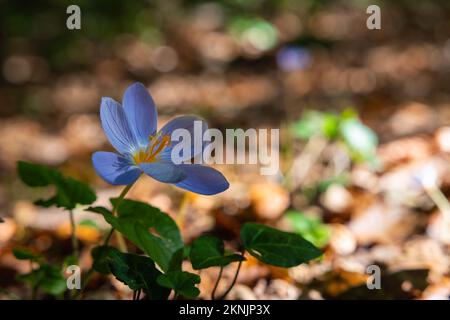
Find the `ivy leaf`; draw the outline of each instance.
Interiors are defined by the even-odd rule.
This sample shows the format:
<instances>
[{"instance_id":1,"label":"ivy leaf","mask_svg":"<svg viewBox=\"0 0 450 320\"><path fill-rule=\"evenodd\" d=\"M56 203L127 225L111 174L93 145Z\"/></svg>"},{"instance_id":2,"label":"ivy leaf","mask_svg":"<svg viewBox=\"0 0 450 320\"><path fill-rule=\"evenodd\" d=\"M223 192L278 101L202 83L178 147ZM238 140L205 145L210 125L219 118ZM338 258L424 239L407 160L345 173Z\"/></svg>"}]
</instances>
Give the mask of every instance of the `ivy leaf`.
<instances>
[{"instance_id":1,"label":"ivy leaf","mask_svg":"<svg viewBox=\"0 0 450 320\"><path fill-rule=\"evenodd\" d=\"M157 279L157 283L162 286L168 288L173 289L176 293L188 298L192 299L197 297L200 293L200 291L195 285L200 283L201 279L198 275L183 271L172 271L165 274L160 275Z\"/></svg>"},{"instance_id":2,"label":"ivy leaf","mask_svg":"<svg viewBox=\"0 0 450 320\"><path fill-rule=\"evenodd\" d=\"M43 264L38 268L29 273L20 275L17 276L17 280L28 283L34 288L38 288L48 294L56 296L64 292L67 288L66 279L63 277L61 268L46 264Z\"/></svg>"},{"instance_id":3,"label":"ivy leaf","mask_svg":"<svg viewBox=\"0 0 450 320\"><path fill-rule=\"evenodd\" d=\"M34 254L30 251L26 249L18 248L14 248L12 251L13 254L16 259L21 260L26 260L37 261L43 258L42 257L42 256L38 254Z\"/></svg>"},{"instance_id":4,"label":"ivy leaf","mask_svg":"<svg viewBox=\"0 0 450 320\"><path fill-rule=\"evenodd\" d=\"M148 255L164 272L181 269L181 262L183 243L178 227L171 217L154 207L142 202L124 199L117 208L118 217L112 215L109 210L95 209L104 216L105 220ZM113 206L117 199L112 199Z\"/></svg>"},{"instance_id":5,"label":"ivy leaf","mask_svg":"<svg viewBox=\"0 0 450 320\"><path fill-rule=\"evenodd\" d=\"M41 187L53 185L56 189L56 194L50 198L45 200L37 200L35 204L47 207L55 205L70 210L74 208L78 204L91 204L96 200L96 196L93 190L86 184L70 177L64 177L59 171L41 165L20 161L17 164L18 175L24 183L31 187Z\"/></svg>"},{"instance_id":6,"label":"ivy leaf","mask_svg":"<svg viewBox=\"0 0 450 320\"><path fill-rule=\"evenodd\" d=\"M245 259L242 255L238 254L225 254L224 246L223 241L215 237L207 236L202 236L193 241L190 251L190 258L193 268L197 270L215 266L220 266L222 267L236 261L244 261Z\"/></svg>"},{"instance_id":7,"label":"ivy leaf","mask_svg":"<svg viewBox=\"0 0 450 320\"><path fill-rule=\"evenodd\" d=\"M329 139L333 139L337 137L338 133L339 123L340 120L338 115L331 113L328 112L323 114L322 119L321 128L323 135Z\"/></svg>"},{"instance_id":8,"label":"ivy leaf","mask_svg":"<svg viewBox=\"0 0 450 320\"><path fill-rule=\"evenodd\" d=\"M320 250L299 235L278 230L264 225L253 223L246 223L241 229L240 236L246 250L252 255L262 262L272 265L282 267L293 267L318 257L322 254Z\"/></svg>"},{"instance_id":9,"label":"ivy leaf","mask_svg":"<svg viewBox=\"0 0 450 320\"><path fill-rule=\"evenodd\" d=\"M96 249L104 250L103 263L107 264L110 271L118 280L126 284L133 290L138 290L143 289L148 298L160 300L165 299L169 296L170 292L167 288L160 286L156 281L158 276L163 274L155 268L155 264L150 258L134 254L123 253L112 247L97 247Z\"/></svg>"}]
</instances>

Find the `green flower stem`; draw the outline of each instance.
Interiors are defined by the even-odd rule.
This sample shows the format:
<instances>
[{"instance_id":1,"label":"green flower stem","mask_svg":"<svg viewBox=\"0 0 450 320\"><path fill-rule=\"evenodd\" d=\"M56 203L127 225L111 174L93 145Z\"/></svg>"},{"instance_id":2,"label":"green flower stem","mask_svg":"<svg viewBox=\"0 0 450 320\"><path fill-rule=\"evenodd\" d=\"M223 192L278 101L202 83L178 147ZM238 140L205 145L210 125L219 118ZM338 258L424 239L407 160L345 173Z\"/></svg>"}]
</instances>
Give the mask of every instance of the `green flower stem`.
<instances>
[{"instance_id":1,"label":"green flower stem","mask_svg":"<svg viewBox=\"0 0 450 320\"><path fill-rule=\"evenodd\" d=\"M115 215L117 209L122 202L126 195L133 185L134 183L127 185L122 191L118 198L118 199L113 207L112 211L112 215ZM74 297L75 298L77 298L84 289L92 276L94 272L93 265L89 270L85 277L84 277L81 290L80 289ZM107 246L115 230L114 228L111 228L102 245L103 246ZM101 256L98 258L102 258ZM119 234L121 233L116 233Z\"/></svg>"},{"instance_id":2,"label":"green flower stem","mask_svg":"<svg viewBox=\"0 0 450 320\"><path fill-rule=\"evenodd\" d=\"M224 267L222 266L221 265L220 269L217 279L211 294L211 300L215 300L215 294L219 283L222 276L223 271Z\"/></svg>"},{"instance_id":3,"label":"green flower stem","mask_svg":"<svg viewBox=\"0 0 450 320\"><path fill-rule=\"evenodd\" d=\"M79 246L78 241L76 235L76 227L73 210L70 210L69 213L71 228L71 241L73 253L77 260L79 259Z\"/></svg>"},{"instance_id":4,"label":"green flower stem","mask_svg":"<svg viewBox=\"0 0 450 320\"><path fill-rule=\"evenodd\" d=\"M240 271L242 263L242 259L241 261L239 261L237 269L234 277L231 284L227 290L220 296L219 300L221 300L225 299L234 286L238 277L238 275ZM242 250L242 255L244 255L245 249Z\"/></svg>"},{"instance_id":5,"label":"green flower stem","mask_svg":"<svg viewBox=\"0 0 450 320\"><path fill-rule=\"evenodd\" d=\"M117 209L123 200L125 196L131 188L132 187L134 183L127 185L123 190L119 196L115 206L114 206L112 211L112 215L115 215ZM122 235L121 233L117 232L116 235L116 239L117 239L120 251L127 253L128 252L125 240ZM110 236L106 238L106 244L104 245L107 245L111 236L109 235ZM114 227L110 232L110 233L114 232Z\"/></svg>"}]
</instances>

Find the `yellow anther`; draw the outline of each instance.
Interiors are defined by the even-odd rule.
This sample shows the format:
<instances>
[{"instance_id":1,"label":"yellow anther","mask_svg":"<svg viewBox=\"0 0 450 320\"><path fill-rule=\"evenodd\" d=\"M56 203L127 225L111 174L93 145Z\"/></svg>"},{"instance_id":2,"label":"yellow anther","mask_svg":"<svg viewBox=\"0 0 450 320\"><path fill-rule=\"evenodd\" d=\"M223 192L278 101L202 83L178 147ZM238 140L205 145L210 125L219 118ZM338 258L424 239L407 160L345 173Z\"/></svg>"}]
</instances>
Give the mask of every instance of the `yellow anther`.
<instances>
[{"instance_id":1,"label":"yellow anther","mask_svg":"<svg viewBox=\"0 0 450 320\"><path fill-rule=\"evenodd\" d=\"M146 149L141 149L133 155L133 159L136 164L147 162L155 162L158 154L163 151L165 147L169 146L171 142L169 135L163 135L157 134L159 135L150 135L149 138L150 142Z\"/></svg>"}]
</instances>

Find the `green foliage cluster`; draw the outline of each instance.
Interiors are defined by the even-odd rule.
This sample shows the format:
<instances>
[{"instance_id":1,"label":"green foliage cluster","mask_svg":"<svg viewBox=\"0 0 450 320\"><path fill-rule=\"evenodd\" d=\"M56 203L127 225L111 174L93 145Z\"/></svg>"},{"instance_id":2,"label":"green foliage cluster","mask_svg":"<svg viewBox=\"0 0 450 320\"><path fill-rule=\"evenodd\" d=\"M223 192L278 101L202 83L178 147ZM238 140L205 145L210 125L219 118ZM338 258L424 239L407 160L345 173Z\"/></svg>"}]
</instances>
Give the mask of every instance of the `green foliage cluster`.
<instances>
[{"instance_id":1,"label":"green foliage cluster","mask_svg":"<svg viewBox=\"0 0 450 320\"><path fill-rule=\"evenodd\" d=\"M172 291L175 295L191 299L195 298L201 293L197 287L201 280L198 275L182 270L183 259L189 259L194 270L199 270L212 267L223 267L236 262L240 265L245 259L244 255L245 251L262 262L275 266L288 268L307 262L320 256L321 251L297 233L288 233L258 223L247 223L242 226L240 234L241 252L229 252L221 239L211 236L200 236L188 246L184 243L179 229L176 223L169 215L146 203L120 197L110 199L112 209L100 206L90 206L85 210L102 215L112 228L104 244L96 247L92 251L93 263L92 270L105 275L111 274L135 292L145 292L145 299L167 299ZM18 173L23 182L32 187L54 186L55 195L49 199L36 201L37 205L48 206L53 205L71 210L77 206L93 204L97 196L88 185L72 178L63 176L60 172L40 165L24 162L18 162ZM46 263L44 257L17 248L14 252L17 259L26 259L40 266L27 274L20 275L19 280L29 283L34 290L41 289L44 293L55 296L63 294L67 289L61 268ZM119 232L139 249L141 253L125 253L107 244L113 231ZM70 259L73 263L77 259Z\"/></svg>"},{"instance_id":2,"label":"green foliage cluster","mask_svg":"<svg viewBox=\"0 0 450 320\"><path fill-rule=\"evenodd\" d=\"M331 141L337 141L341 142L346 146L350 156L355 162L366 162L376 166L376 150L378 143L378 139L376 133L371 129L360 121L356 112L350 109L346 109L342 113L338 114L329 112L311 111L305 112L301 119L300 119L291 126L291 130L295 137L300 139L307 140L316 135L320 135Z\"/></svg>"}]
</instances>

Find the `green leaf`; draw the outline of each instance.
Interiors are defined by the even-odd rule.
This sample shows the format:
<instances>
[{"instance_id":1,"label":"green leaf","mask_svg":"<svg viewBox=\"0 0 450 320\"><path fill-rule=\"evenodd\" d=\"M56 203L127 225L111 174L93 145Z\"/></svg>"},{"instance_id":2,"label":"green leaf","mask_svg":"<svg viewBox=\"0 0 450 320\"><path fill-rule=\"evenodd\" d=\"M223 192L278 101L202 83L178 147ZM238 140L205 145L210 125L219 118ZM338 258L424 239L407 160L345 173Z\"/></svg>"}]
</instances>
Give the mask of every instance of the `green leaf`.
<instances>
[{"instance_id":1,"label":"green leaf","mask_svg":"<svg viewBox=\"0 0 450 320\"><path fill-rule=\"evenodd\" d=\"M38 288L42 290L46 293L56 296L64 292L67 287L66 280L63 276L60 268L46 264L43 264L38 268L27 274L18 275L17 280L28 283L34 288Z\"/></svg>"},{"instance_id":2,"label":"green leaf","mask_svg":"<svg viewBox=\"0 0 450 320\"><path fill-rule=\"evenodd\" d=\"M264 225L253 223L246 223L241 229L240 236L246 250L252 255L261 261L265 263L281 267L293 267L318 257L322 254L321 251L308 241L297 234L285 232Z\"/></svg>"},{"instance_id":3,"label":"green leaf","mask_svg":"<svg viewBox=\"0 0 450 320\"><path fill-rule=\"evenodd\" d=\"M111 272L108 259L109 256L111 251L115 250L117 250L112 247L108 246L98 246L94 248L93 248L91 252L91 255L93 259L93 263L92 268L96 271L102 274L106 275L111 273Z\"/></svg>"},{"instance_id":4,"label":"green leaf","mask_svg":"<svg viewBox=\"0 0 450 320\"><path fill-rule=\"evenodd\" d=\"M178 227L171 217L157 209L145 203L131 200L125 199L120 204L117 210L118 217L112 215L109 211L101 209L96 209L104 216L105 220L132 242L149 255L150 258L157 263L160 268L165 272L172 270L177 270L181 269L181 265L183 242ZM117 199L112 199L113 206Z\"/></svg>"},{"instance_id":5,"label":"green leaf","mask_svg":"<svg viewBox=\"0 0 450 320\"><path fill-rule=\"evenodd\" d=\"M108 265L110 271L117 279L127 285L133 290L138 290L143 289L149 299L156 299L160 300L165 299L169 296L170 292L167 288L160 286L156 281L158 276L162 275L162 273L156 269L155 264L150 258L134 254L123 253L116 249L111 247L102 247L102 248L106 254L104 260Z\"/></svg>"},{"instance_id":6,"label":"green leaf","mask_svg":"<svg viewBox=\"0 0 450 320\"><path fill-rule=\"evenodd\" d=\"M53 185L56 189L56 194L50 198L45 200L37 200L35 204L46 207L54 205L70 210L74 208L78 204L82 204L84 205L93 203L96 199L96 196L93 190L86 184L70 177L65 177L58 171L44 166L21 161L20 160L17 164L18 175L24 183L31 187L41 187Z\"/></svg>"},{"instance_id":7,"label":"green leaf","mask_svg":"<svg viewBox=\"0 0 450 320\"><path fill-rule=\"evenodd\" d=\"M353 158L358 161L366 161L371 162L375 161L376 154L376 150L378 143L378 139L376 133L366 126L357 119L353 118L349 118L349 119L342 121L340 125L340 133L343 140L349 149L352 154Z\"/></svg>"},{"instance_id":8,"label":"green leaf","mask_svg":"<svg viewBox=\"0 0 450 320\"><path fill-rule=\"evenodd\" d=\"M302 118L295 123L294 123L291 129L294 135L298 138L306 140L317 134L321 133L323 118L322 114L320 112L312 111L306 111Z\"/></svg>"},{"instance_id":9,"label":"green leaf","mask_svg":"<svg viewBox=\"0 0 450 320\"><path fill-rule=\"evenodd\" d=\"M301 119L296 122L292 127L292 131L296 137L306 140L310 138L315 135L321 135L329 139L333 139L337 137L338 133L339 123L340 119L338 115L328 112L308 111L304 113Z\"/></svg>"},{"instance_id":10,"label":"green leaf","mask_svg":"<svg viewBox=\"0 0 450 320\"><path fill-rule=\"evenodd\" d=\"M38 254L34 254L30 251L26 249L18 248L14 248L12 251L13 254L16 259L21 260L28 260L37 261L43 258L42 257L42 256Z\"/></svg>"},{"instance_id":11,"label":"green leaf","mask_svg":"<svg viewBox=\"0 0 450 320\"><path fill-rule=\"evenodd\" d=\"M323 135L328 138L332 139L336 138L338 134L339 122L339 117L336 115L332 113L324 113L322 119L321 127Z\"/></svg>"},{"instance_id":12,"label":"green leaf","mask_svg":"<svg viewBox=\"0 0 450 320\"><path fill-rule=\"evenodd\" d=\"M238 254L225 254L224 246L223 241L215 237L207 236L202 236L193 241L190 252L190 258L193 268L197 270L215 266L225 266L232 262L239 261L244 261L245 259L242 255Z\"/></svg>"},{"instance_id":13,"label":"green leaf","mask_svg":"<svg viewBox=\"0 0 450 320\"><path fill-rule=\"evenodd\" d=\"M46 167L41 165L26 162L22 161L18 161L17 164L18 175L24 183L31 187L38 187L49 186L59 179L63 177L58 171Z\"/></svg>"},{"instance_id":14,"label":"green leaf","mask_svg":"<svg viewBox=\"0 0 450 320\"><path fill-rule=\"evenodd\" d=\"M73 255L68 255L64 260L63 264L64 268L68 268L66 267L73 265L78 265L78 259L77 257Z\"/></svg>"},{"instance_id":15,"label":"green leaf","mask_svg":"<svg viewBox=\"0 0 450 320\"><path fill-rule=\"evenodd\" d=\"M95 206L97 207L89 207L86 209L84 210L87 211L97 213L104 215L107 214L112 214L112 212L108 209L104 207L100 206Z\"/></svg>"},{"instance_id":16,"label":"green leaf","mask_svg":"<svg viewBox=\"0 0 450 320\"><path fill-rule=\"evenodd\" d=\"M198 275L183 271L172 271L165 274L160 275L157 279L157 283L162 286L168 288L173 289L176 293L188 298L196 298L200 293L199 289L195 285L200 283L201 279Z\"/></svg>"},{"instance_id":17,"label":"green leaf","mask_svg":"<svg viewBox=\"0 0 450 320\"><path fill-rule=\"evenodd\" d=\"M299 234L307 240L311 242L316 246L321 247L325 246L328 242L330 237L330 230L327 225L322 223L320 219L316 217L310 217L300 212L294 211L288 211L285 215L289 222L290 222L294 232Z\"/></svg>"},{"instance_id":18,"label":"green leaf","mask_svg":"<svg viewBox=\"0 0 450 320\"><path fill-rule=\"evenodd\" d=\"M101 229L96 222L90 219L84 219L78 223L79 226L83 226L93 228L98 230L102 230Z\"/></svg>"}]
</instances>

